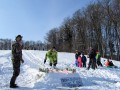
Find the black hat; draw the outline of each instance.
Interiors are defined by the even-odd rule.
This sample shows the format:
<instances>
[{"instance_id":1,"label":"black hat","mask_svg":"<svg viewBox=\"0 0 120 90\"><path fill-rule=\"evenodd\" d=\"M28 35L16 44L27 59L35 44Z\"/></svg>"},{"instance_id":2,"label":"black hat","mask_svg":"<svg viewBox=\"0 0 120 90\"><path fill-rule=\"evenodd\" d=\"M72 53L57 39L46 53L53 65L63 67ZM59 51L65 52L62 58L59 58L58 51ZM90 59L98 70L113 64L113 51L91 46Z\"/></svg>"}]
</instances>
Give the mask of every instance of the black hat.
<instances>
[{"instance_id":1,"label":"black hat","mask_svg":"<svg viewBox=\"0 0 120 90\"><path fill-rule=\"evenodd\" d=\"M16 37L16 38L20 37L21 39L22 37L23 36L19 35L17 36Z\"/></svg>"}]
</instances>

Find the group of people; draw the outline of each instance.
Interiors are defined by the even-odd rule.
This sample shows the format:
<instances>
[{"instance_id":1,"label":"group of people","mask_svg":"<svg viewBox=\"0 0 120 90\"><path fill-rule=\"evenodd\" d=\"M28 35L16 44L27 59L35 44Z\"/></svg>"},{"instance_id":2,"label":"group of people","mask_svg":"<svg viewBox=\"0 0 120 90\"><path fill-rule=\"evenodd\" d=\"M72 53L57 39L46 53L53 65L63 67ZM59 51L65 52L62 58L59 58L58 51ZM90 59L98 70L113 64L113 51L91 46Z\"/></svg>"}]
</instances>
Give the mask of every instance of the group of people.
<instances>
[{"instance_id":1,"label":"group of people","mask_svg":"<svg viewBox=\"0 0 120 90\"><path fill-rule=\"evenodd\" d=\"M75 63L77 67L86 67L86 62L87 60L86 55L85 57L83 52L81 57L81 53L77 50L76 49L75 55L75 59L76 59Z\"/></svg>"},{"instance_id":2,"label":"group of people","mask_svg":"<svg viewBox=\"0 0 120 90\"><path fill-rule=\"evenodd\" d=\"M21 63L24 63L24 60L22 58L22 47L23 49L22 42L22 36L20 35L18 35L15 40L17 41L12 45L12 57L13 71L13 75L10 81L10 88L16 88L18 87L17 84L15 84L16 79L18 76L20 72L20 67ZM97 52L92 48L91 47L88 55L89 59L89 63L87 69L89 70L91 66L93 69L97 68L97 64L98 66L102 66L102 64L100 60L101 54L100 56L100 52ZM57 62L58 62L57 59L57 52L55 47L53 47L46 53L44 61L44 65L45 64L47 59L49 59L49 65L54 68L56 68ZM77 67L86 67L87 58L86 57L83 52L82 54L77 50L76 49L75 56L75 63ZM107 67L111 66L115 66L114 65L111 61L107 60L106 65Z\"/></svg>"},{"instance_id":3,"label":"group of people","mask_svg":"<svg viewBox=\"0 0 120 90\"><path fill-rule=\"evenodd\" d=\"M88 55L89 60L87 70L89 70L91 66L92 69L95 69L99 66L103 67L102 63L101 62L101 57L100 52L97 51L91 47L90 48ZM78 67L86 67L87 58L86 57L83 52L82 55L77 49L75 52L75 65ZM112 67L116 68L118 67L114 65L113 62L108 59L107 60L106 62L105 60L105 66L110 68L114 68Z\"/></svg>"},{"instance_id":4,"label":"group of people","mask_svg":"<svg viewBox=\"0 0 120 90\"><path fill-rule=\"evenodd\" d=\"M90 48L89 55L88 53L89 63L87 68L89 71L90 67L94 69L97 68L97 64L99 66L103 66L100 59L101 57L100 52L96 52L93 48ZM75 60L76 58L75 63L77 67L86 67L87 58L86 57L83 52L82 54L77 50L76 49L75 56Z\"/></svg>"}]
</instances>

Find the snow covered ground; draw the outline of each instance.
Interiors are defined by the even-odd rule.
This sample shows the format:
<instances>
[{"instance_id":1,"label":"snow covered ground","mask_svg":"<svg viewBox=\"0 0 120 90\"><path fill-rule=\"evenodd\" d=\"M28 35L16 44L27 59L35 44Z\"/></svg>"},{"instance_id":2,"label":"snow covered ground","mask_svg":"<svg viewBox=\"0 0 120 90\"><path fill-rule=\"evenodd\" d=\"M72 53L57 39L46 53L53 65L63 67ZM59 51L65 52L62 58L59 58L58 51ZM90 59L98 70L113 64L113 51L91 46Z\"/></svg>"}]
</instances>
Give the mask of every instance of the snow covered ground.
<instances>
[{"instance_id":1,"label":"snow covered ground","mask_svg":"<svg viewBox=\"0 0 120 90\"><path fill-rule=\"evenodd\" d=\"M23 51L23 58L25 62L25 63L21 65L21 73L17 79L17 81L16 83L21 87L17 89L24 90L33 90L31 89L38 90L57 90L57 86L58 88L61 84L58 77L62 74L61 73L53 74L54 73L47 74L38 71L39 67L47 67L49 63L48 62L44 65L43 63L45 55L46 52L44 51L30 51L32 50L26 51L27 50ZM78 88L78 90L120 90L120 68L116 68L97 67L99 68L95 70L89 69L91 70L86 70L86 68L81 68L75 67L74 62L74 54L72 53L58 53L58 63L57 67L62 68L67 67L71 67L76 69L78 74L80 78L81 77L83 84L83 86ZM9 87L9 82L12 75L12 71L11 56L11 51L7 50L6 51L4 50L0 51L0 90L11 90ZM114 61L113 62L116 66L120 67L120 62ZM102 63L104 64L104 60L106 59L102 59ZM54 82L53 80L54 77ZM63 90L62 88L61 90Z\"/></svg>"}]
</instances>

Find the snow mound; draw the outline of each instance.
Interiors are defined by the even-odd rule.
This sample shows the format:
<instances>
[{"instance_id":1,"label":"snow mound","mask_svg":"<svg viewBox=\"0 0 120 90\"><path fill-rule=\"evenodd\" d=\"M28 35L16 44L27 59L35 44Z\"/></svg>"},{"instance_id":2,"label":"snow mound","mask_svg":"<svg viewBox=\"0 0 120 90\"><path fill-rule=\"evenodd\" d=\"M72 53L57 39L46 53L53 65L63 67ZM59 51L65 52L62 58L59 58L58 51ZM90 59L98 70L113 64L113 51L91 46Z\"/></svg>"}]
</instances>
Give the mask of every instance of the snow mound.
<instances>
[{"instance_id":1,"label":"snow mound","mask_svg":"<svg viewBox=\"0 0 120 90\"><path fill-rule=\"evenodd\" d=\"M117 82L116 85L116 87L120 87L120 82Z\"/></svg>"}]
</instances>

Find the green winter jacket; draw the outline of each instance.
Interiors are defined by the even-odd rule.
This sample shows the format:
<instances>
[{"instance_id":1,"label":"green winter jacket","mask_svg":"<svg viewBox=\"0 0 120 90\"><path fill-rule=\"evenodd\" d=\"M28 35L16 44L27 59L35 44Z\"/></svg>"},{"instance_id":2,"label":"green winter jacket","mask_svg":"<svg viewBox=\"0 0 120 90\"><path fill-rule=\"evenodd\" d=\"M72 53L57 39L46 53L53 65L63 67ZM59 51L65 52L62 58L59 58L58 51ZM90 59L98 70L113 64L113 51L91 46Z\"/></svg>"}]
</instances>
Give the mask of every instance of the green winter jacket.
<instances>
[{"instance_id":1,"label":"green winter jacket","mask_svg":"<svg viewBox=\"0 0 120 90\"><path fill-rule=\"evenodd\" d=\"M46 54L45 60L46 59L48 58L50 61L50 63L56 64L55 63L57 64L57 51L53 51L49 50Z\"/></svg>"},{"instance_id":2,"label":"green winter jacket","mask_svg":"<svg viewBox=\"0 0 120 90\"><path fill-rule=\"evenodd\" d=\"M100 52L98 52L96 56L96 60L99 60L100 58Z\"/></svg>"}]
</instances>

